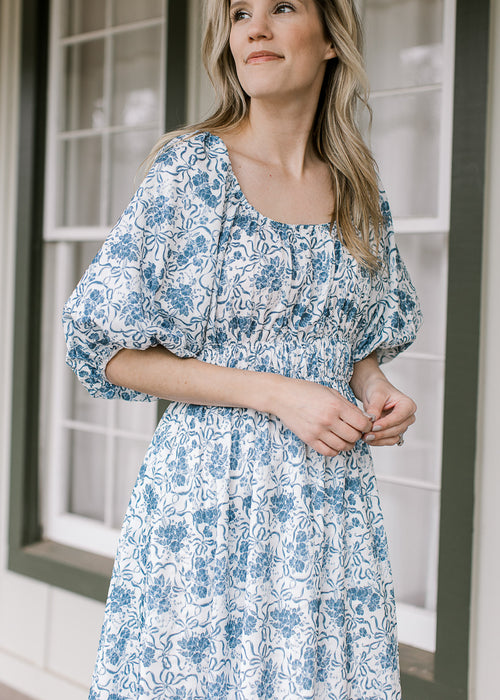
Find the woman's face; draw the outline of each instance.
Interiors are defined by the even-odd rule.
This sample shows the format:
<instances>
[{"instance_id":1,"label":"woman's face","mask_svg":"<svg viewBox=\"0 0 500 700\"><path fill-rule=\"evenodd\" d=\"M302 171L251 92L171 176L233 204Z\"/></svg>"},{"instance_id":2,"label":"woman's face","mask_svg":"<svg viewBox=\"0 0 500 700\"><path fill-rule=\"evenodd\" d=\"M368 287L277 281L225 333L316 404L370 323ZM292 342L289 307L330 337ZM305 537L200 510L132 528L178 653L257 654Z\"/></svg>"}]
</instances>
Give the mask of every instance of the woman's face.
<instances>
[{"instance_id":1,"label":"woman's face","mask_svg":"<svg viewBox=\"0 0 500 700\"><path fill-rule=\"evenodd\" d=\"M319 94L327 61L337 55L331 44L325 36L320 16L314 0L231 0L230 5L231 26L230 47L235 63L239 80L244 91L253 99L271 99L275 100L306 99L312 94Z\"/></svg>"}]
</instances>

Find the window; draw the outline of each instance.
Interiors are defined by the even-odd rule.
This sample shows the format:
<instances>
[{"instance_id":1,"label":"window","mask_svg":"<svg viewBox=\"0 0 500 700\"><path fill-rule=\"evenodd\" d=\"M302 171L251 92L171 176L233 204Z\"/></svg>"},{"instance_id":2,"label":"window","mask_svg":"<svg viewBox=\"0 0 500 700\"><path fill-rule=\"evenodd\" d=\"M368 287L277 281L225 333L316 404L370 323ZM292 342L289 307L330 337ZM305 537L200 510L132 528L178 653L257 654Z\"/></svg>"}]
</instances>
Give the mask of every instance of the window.
<instances>
[{"instance_id":1,"label":"window","mask_svg":"<svg viewBox=\"0 0 500 700\"><path fill-rule=\"evenodd\" d=\"M63 304L138 184L139 166L161 133L185 121L186 98L187 4L178 0L146 0L140 3L126 0L54 0L48 4L23 0L21 126L19 184L14 383L9 568L100 600L106 595L118 531L139 466L156 423L156 404L94 401L88 397L65 366L60 314Z\"/></svg>"},{"instance_id":2,"label":"window","mask_svg":"<svg viewBox=\"0 0 500 700\"><path fill-rule=\"evenodd\" d=\"M163 0L149 0L139 3L128 0L56 0L52 3L49 96L44 235L44 320L43 325L42 404L51 409L42 415L43 468L48 489L44 510L44 535L48 539L113 558L118 534L133 483L156 424L156 405L91 399L64 363L65 348L61 332L61 308L127 203L138 181L139 166L165 128L166 4Z\"/></svg>"},{"instance_id":3,"label":"window","mask_svg":"<svg viewBox=\"0 0 500 700\"><path fill-rule=\"evenodd\" d=\"M397 450L374 449L375 465L388 533L398 609L400 642L431 651L435 650L442 435L443 421L449 221L450 204L455 22L455 0L364 0L359 3L366 35L366 61L371 87L371 105L374 113L371 143L391 205L398 244L421 298L424 323L414 347L383 368L390 380L413 397L419 407L417 423L408 431L404 447Z\"/></svg>"},{"instance_id":4,"label":"window","mask_svg":"<svg viewBox=\"0 0 500 700\"><path fill-rule=\"evenodd\" d=\"M448 251L450 208L455 22L455 0L357 0L365 31L365 54L371 89L371 104L374 114L371 142L390 201L399 245L421 298L425 322L417 341L411 349L384 368L391 381L414 397L419 407L418 422L408 433L404 447L396 450L374 449L374 458L387 529L396 590L400 642L431 652L435 650L438 553L443 422ZM191 101L196 105L192 120L208 112L212 94L205 78Z\"/></svg>"}]
</instances>

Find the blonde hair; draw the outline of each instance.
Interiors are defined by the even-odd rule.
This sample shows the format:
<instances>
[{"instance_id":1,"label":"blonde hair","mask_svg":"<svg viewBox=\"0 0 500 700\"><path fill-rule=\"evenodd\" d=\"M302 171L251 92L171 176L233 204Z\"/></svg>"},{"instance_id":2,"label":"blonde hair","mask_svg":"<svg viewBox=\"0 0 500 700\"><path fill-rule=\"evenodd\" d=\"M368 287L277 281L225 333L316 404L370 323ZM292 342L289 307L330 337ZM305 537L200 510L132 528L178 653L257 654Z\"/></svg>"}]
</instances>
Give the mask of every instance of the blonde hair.
<instances>
[{"instance_id":1,"label":"blonde hair","mask_svg":"<svg viewBox=\"0 0 500 700\"><path fill-rule=\"evenodd\" d=\"M332 224L336 222L338 232L350 253L368 269L376 269L379 263L377 255L379 231L383 221L379 200L379 189L376 164L370 150L364 142L356 122L358 107L363 106L368 110L371 125L371 110L368 104L368 82L362 58L362 28L353 0L314 0L327 37L336 49L337 58L328 60L312 132L313 145L318 156L328 164L335 194L332 213ZM241 124L248 116L250 100L240 85L229 44L231 23L228 0L205 0L205 32L202 49L203 62L216 92L217 107L211 116L201 122L164 135L156 145L151 158L175 136L195 131L227 132Z\"/></svg>"}]
</instances>

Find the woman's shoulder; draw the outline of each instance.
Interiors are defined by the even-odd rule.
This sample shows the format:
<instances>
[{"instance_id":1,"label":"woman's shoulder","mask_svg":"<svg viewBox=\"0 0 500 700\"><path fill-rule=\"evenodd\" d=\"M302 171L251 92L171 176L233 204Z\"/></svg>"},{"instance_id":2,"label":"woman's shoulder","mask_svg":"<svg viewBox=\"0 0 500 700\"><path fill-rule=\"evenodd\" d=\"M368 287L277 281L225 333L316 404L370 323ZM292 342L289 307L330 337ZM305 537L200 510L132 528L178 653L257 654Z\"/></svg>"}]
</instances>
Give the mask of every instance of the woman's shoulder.
<instances>
[{"instance_id":1,"label":"woman's shoulder","mask_svg":"<svg viewBox=\"0 0 500 700\"><path fill-rule=\"evenodd\" d=\"M155 158L154 166L158 168L189 169L191 176L197 171L213 171L223 174L227 172L229 163L228 164L227 150L221 138L208 131L192 131L175 136L162 147Z\"/></svg>"},{"instance_id":2,"label":"woman's shoulder","mask_svg":"<svg viewBox=\"0 0 500 700\"><path fill-rule=\"evenodd\" d=\"M156 193L167 196L184 210L194 206L208 206L213 209L223 206L227 195L228 159L223 147L223 142L211 133L204 131L196 131L178 135L173 138L160 149L146 179L146 186L150 186Z\"/></svg>"}]
</instances>

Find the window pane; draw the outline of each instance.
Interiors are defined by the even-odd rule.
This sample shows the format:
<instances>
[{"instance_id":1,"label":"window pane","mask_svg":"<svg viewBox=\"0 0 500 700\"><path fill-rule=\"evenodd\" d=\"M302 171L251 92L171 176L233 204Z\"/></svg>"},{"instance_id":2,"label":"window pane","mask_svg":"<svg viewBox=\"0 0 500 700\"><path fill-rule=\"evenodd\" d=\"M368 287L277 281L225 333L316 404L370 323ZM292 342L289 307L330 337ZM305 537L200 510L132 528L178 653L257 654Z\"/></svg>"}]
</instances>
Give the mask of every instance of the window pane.
<instances>
[{"instance_id":1,"label":"window pane","mask_svg":"<svg viewBox=\"0 0 500 700\"><path fill-rule=\"evenodd\" d=\"M63 170L64 174L61 184L62 191L59 202L60 206L58 213L61 218L60 225L67 226L91 226L100 224L101 182L101 156L102 146L100 137L87 137L89 138L73 139L62 143L63 157Z\"/></svg>"},{"instance_id":2,"label":"window pane","mask_svg":"<svg viewBox=\"0 0 500 700\"><path fill-rule=\"evenodd\" d=\"M97 241L88 241L86 242L72 243L71 252L74 272L73 275L74 276L74 286L82 276L89 265L97 253L101 245L101 243Z\"/></svg>"},{"instance_id":3,"label":"window pane","mask_svg":"<svg viewBox=\"0 0 500 700\"><path fill-rule=\"evenodd\" d=\"M160 65L161 27L155 27L144 30L129 32L116 36L114 40L113 61L113 78L112 123L131 126L155 122L159 121Z\"/></svg>"},{"instance_id":4,"label":"window pane","mask_svg":"<svg viewBox=\"0 0 500 700\"><path fill-rule=\"evenodd\" d=\"M379 488L388 536L389 550L394 579L396 597L399 602L432 610L436 610L437 578L438 526L439 522L439 494L381 482Z\"/></svg>"},{"instance_id":5,"label":"window pane","mask_svg":"<svg viewBox=\"0 0 500 700\"><path fill-rule=\"evenodd\" d=\"M115 135L111 138L111 142L110 215L109 219L110 223L114 223L122 213L145 173L141 165L152 149L159 135L157 130L146 130L144 131L131 131Z\"/></svg>"},{"instance_id":6,"label":"window pane","mask_svg":"<svg viewBox=\"0 0 500 700\"><path fill-rule=\"evenodd\" d=\"M365 5L366 59L372 91L377 90L437 83L442 82L443 59L442 46L443 0L406 0L402 3L391 0L367 0Z\"/></svg>"},{"instance_id":7,"label":"window pane","mask_svg":"<svg viewBox=\"0 0 500 700\"><path fill-rule=\"evenodd\" d=\"M441 91L373 99L374 118L373 123L372 142L373 150L383 176L383 183L390 196L393 215L397 217L435 217L438 213L440 107Z\"/></svg>"},{"instance_id":8,"label":"window pane","mask_svg":"<svg viewBox=\"0 0 500 700\"><path fill-rule=\"evenodd\" d=\"M129 432L148 436L152 436L156 426L157 420L157 403L153 402L149 403L145 402L129 402L120 400L116 402L117 412L116 428Z\"/></svg>"},{"instance_id":9,"label":"window pane","mask_svg":"<svg viewBox=\"0 0 500 700\"><path fill-rule=\"evenodd\" d=\"M68 512L90 518L95 520L104 521L105 497L105 481L106 437L88 432L71 431L70 448L70 471L69 475Z\"/></svg>"},{"instance_id":10,"label":"window pane","mask_svg":"<svg viewBox=\"0 0 500 700\"><path fill-rule=\"evenodd\" d=\"M70 0L67 4L67 20L65 33L70 35L88 32L104 28L105 24L105 10L106 4L105 0Z\"/></svg>"},{"instance_id":11,"label":"window pane","mask_svg":"<svg viewBox=\"0 0 500 700\"><path fill-rule=\"evenodd\" d=\"M397 237L399 248L408 268L420 298L424 321L415 343L410 351L415 352L444 356L445 351L448 264L448 235L444 234L402 234Z\"/></svg>"},{"instance_id":12,"label":"window pane","mask_svg":"<svg viewBox=\"0 0 500 700\"><path fill-rule=\"evenodd\" d=\"M113 5L113 20L114 24L128 23L151 18L162 17L164 10L164 0L142 0L139 2L136 0L114 0Z\"/></svg>"},{"instance_id":13,"label":"window pane","mask_svg":"<svg viewBox=\"0 0 500 700\"><path fill-rule=\"evenodd\" d=\"M70 418L77 421L89 424L101 426L106 426L108 414L110 407L110 400L91 397L78 380L75 375L72 375L72 414Z\"/></svg>"},{"instance_id":14,"label":"window pane","mask_svg":"<svg viewBox=\"0 0 500 700\"><path fill-rule=\"evenodd\" d=\"M141 441L124 439L123 438L116 441L116 455L117 463L115 467L116 484L113 493L113 516L112 527L117 528L121 527L123 519L130 497L131 492L136 480L148 446L145 442Z\"/></svg>"},{"instance_id":15,"label":"window pane","mask_svg":"<svg viewBox=\"0 0 500 700\"><path fill-rule=\"evenodd\" d=\"M403 448L389 447L380 447L372 449L377 473L430 481L436 484L440 484L442 412L444 389L444 363L402 357L383 366L384 373L394 385L414 399L418 407L416 423L410 427L405 436L405 444Z\"/></svg>"},{"instance_id":16,"label":"window pane","mask_svg":"<svg viewBox=\"0 0 500 700\"><path fill-rule=\"evenodd\" d=\"M85 42L70 46L65 48L65 69L66 73L65 94L65 122L62 130L69 130L93 128L102 128L105 124L103 92L104 40Z\"/></svg>"}]
</instances>

